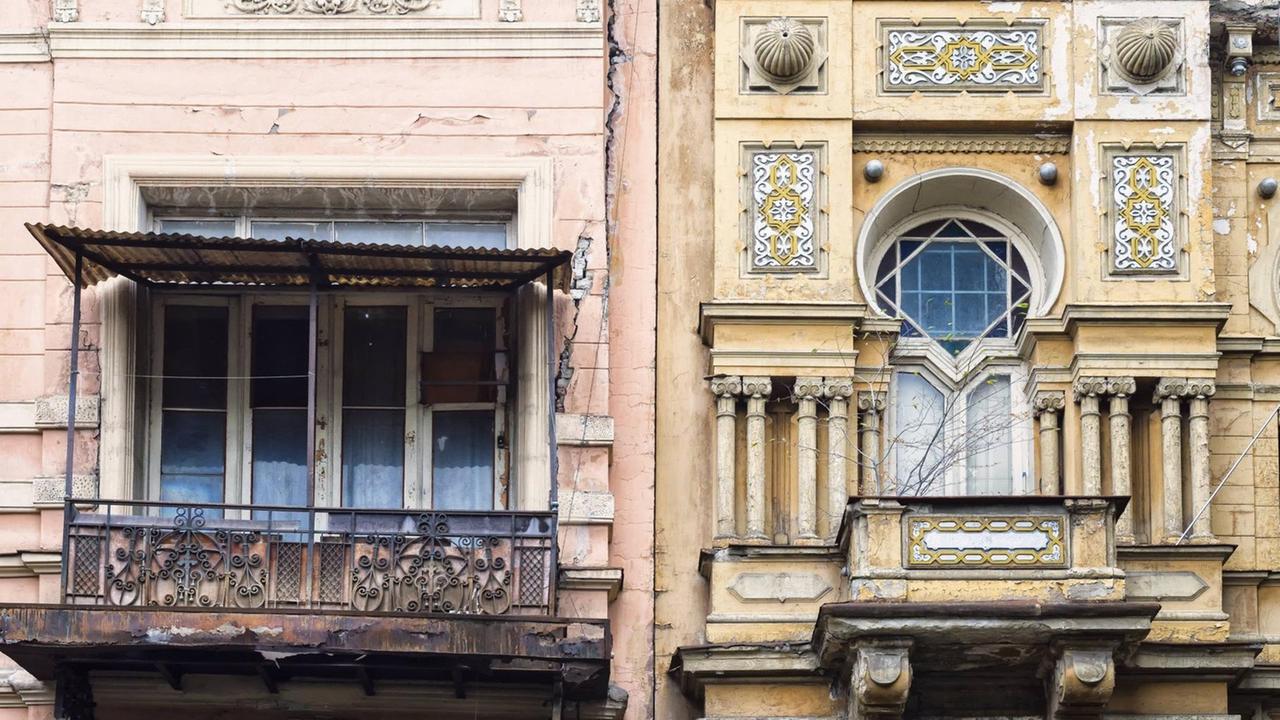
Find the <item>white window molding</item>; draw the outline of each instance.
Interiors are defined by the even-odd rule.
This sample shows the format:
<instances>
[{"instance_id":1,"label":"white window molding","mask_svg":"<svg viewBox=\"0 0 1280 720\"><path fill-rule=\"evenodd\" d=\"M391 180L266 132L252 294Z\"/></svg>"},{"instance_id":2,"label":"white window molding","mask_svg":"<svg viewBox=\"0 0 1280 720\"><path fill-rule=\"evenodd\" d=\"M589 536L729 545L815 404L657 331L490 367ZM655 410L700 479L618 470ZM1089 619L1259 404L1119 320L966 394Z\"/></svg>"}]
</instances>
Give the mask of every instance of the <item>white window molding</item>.
<instances>
[{"instance_id":1,"label":"white window molding","mask_svg":"<svg viewBox=\"0 0 1280 720\"><path fill-rule=\"evenodd\" d=\"M515 190L518 208L515 221L517 244L523 248L553 247L554 221L554 167L552 158L434 157L249 156L215 157L177 155L109 156L104 157L103 223L107 230L137 231L149 228L143 189L148 186L306 186L339 187L348 186L506 188ZM136 290L132 282L119 278L97 286L102 305L102 431L100 446L101 497L126 499L142 489L143 471L137 464L134 439L137 434L136 385ZM519 393L512 408L520 420L511 444L512 495L508 507L518 510L546 510L549 506L551 459L549 453L550 391L550 366L547 360L546 287L535 281L519 291L515 315L516 345L521 349L514 369L517 385L530 391Z\"/></svg>"}]
</instances>

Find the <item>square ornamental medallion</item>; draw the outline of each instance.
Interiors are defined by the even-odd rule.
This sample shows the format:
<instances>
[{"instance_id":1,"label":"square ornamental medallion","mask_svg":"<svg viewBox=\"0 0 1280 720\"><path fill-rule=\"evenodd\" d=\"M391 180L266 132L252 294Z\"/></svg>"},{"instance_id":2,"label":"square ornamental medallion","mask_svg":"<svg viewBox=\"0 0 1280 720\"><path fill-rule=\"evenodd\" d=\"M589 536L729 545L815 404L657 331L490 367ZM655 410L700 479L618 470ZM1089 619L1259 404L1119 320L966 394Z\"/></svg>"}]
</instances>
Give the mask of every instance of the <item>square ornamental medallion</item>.
<instances>
[{"instance_id":1,"label":"square ornamental medallion","mask_svg":"<svg viewBox=\"0 0 1280 720\"><path fill-rule=\"evenodd\" d=\"M1065 533L1066 516L953 516L932 515L908 517L905 554L907 568L1061 568L1067 565Z\"/></svg>"}]
</instances>

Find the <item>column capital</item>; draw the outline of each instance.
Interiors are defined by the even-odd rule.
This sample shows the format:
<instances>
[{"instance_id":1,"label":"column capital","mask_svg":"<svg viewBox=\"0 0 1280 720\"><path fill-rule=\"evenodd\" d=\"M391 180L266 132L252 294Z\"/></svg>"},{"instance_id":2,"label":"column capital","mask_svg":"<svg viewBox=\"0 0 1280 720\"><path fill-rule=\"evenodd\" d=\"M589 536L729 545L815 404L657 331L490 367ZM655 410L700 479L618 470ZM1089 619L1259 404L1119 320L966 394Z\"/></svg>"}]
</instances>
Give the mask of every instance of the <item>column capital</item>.
<instances>
[{"instance_id":1,"label":"column capital","mask_svg":"<svg viewBox=\"0 0 1280 720\"><path fill-rule=\"evenodd\" d=\"M1186 392L1187 397L1195 399L1205 399L1213 396L1216 391L1216 383L1213 379L1194 378L1187 381Z\"/></svg>"},{"instance_id":2,"label":"column capital","mask_svg":"<svg viewBox=\"0 0 1280 720\"><path fill-rule=\"evenodd\" d=\"M1074 402L1079 402L1083 399L1089 397L1098 397L1107 393L1107 378L1099 376L1084 376L1076 378L1072 386Z\"/></svg>"},{"instance_id":3,"label":"column capital","mask_svg":"<svg viewBox=\"0 0 1280 720\"><path fill-rule=\"evenodd\" d=\"M1119 376L1117 377L1106 377L1106 383L1105 394L1113 396L1132 396L1136 391L1136 379L1131 376Z\"/></svg>"},{"instance_id":4,"label":"column capital","mask_svg":"<svg viewBox=\"0 0 1280 720\"><path fill-rule=\"evenodd\" d=\"M1039 415L1047 412L1052 413L1056 413L1062 411L1065 406L1065 391L1037 391L1032 399L1032 406L1035 414Z\"/></svg>"},{"instance_id":5,"label":"column capital","mask_svg":"<svg viewBox=\"0 0 1280 720\"><path fill-rule=\"evenodd\" d=\"M731 376L722 375L709 378L708 382L711 392L718 397L731 397L741 394L742 390L742 378L738 376Z\"/></svg>"},{"instance_id":6,"label":"column capital","mask_svg":"<svg viewBox=\"0 0 1280 720\"><path fill-rule=\"evenodd\" d=\"M824 392L824 383L822 377L797 377L793 388L793 392L797 399L810 400L815 400L823 396Z\"/></svg>"},{"instance_id":7,"label":"column capital","mask_svg":"<svg viewBox=\"0 0 1280 720\"><path fill-rule=\"evenodd\" d=\"M852 720L893 720L901 718L909 695L912 676L909 653L913 643L910 639L863 640L853 649L852 668L850 683L848 717Z\"/></svg>"},{"instance_id":8,"label":"column capital","mask_svg":"<svg viewBox=\"0 0 1280 720\"><path fill-rule=\"evenodd\" d=\"M833 399L848 400L853 394L853 379L850 377L823 377L822 392L823 396L829 399Z\"/></svg>"},{"instance_id":9,"label":"column capital","mask_svg":"<svg viewBox=\"0 0 1280 720\"><path fill-rule=\"evenodd\" d=\"M1189 382L1187 378L1161 378L1157 384L1153 396L1153 401L1158 403L1168 399L1178 399L1186 395L1188 390Z\"/></svg>"},{"instance_id":10,"label":"column capital","mask_svg":"<svg viewBox=\"0 0 1280 720\"><path fill-rule=\"evenodd\" d=\"M768 397L772 392L772 382L770 377L766 376L742 376L742 394L754 398Z\"/></svg>"},{"instance_id":11,"label":"column capital","mask_svg":"<svg viewBox=\"0 0 1280 720\"><path fill-rule=\"evenodd\" d=\"M885 408L885 393L873 391L861 391L857 393L857 403L860 411L869 412L882 412Z\"/></svg>"}]
</instances>

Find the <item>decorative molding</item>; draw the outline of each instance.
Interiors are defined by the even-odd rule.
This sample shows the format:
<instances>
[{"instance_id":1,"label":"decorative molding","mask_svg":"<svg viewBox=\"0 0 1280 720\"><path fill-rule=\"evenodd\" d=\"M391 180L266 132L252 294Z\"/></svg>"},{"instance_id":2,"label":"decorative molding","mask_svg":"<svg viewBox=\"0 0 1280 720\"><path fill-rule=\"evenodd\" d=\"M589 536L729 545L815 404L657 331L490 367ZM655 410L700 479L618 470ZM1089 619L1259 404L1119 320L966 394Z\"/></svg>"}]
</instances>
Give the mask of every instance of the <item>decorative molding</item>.
<instances>
[{"instance_id":1,"label":"decorative molding","mask_svg":"<svg viewBox=\"0 0 1280 720\"><path fill-rule=\"evenodd\" d=\"M578 23L556 24L547 23L525 24L490 23L472 26L446 26L428 21L361 18L337 24L321 19L282 19L268 23L254 18L216 21L186 21L180 25L151 27L134 24L79 24L49 28L49 53L52 58L386 58L567 57L600 58L604 53L602 28Z\"/></svg>"},{"instance_id":2,"label":"decorative molding","mask_svg":"<svg viewBox=\"0 0 1280 720\"><path fill-rule=\"evenodd\" d=\"M52 20L56 22L65 23L77 22L79 18L79 13L78 0L53 0L52 11Z\"/></svg>"},{"instance_id":3,"label":"decorative molding","mask_svg":"<svg viewBox=\"0 0 1280 720\"><path fill-rule=\"evenodd\" d=\"M740 57L742 68L739 92L744 94L826 93L827 71L827 18L767 17L745 17L740 20Z\"/></svg>"},{"instance_id":4,"label":"decorative molding","mask_svg":"<svg viewBox=\"0 0 1280 720\"><path fill-rule=\"evenodd\" d=\"M164 4L165 0L143 0L142 7L140 15L143 22L153 26L165 21L165 8Z\"/></svg>"},{"instance_id":5,"label":"decorative molding","mask_svg":"<svg viewBox=\"0 0 1280 720\"><path fill-rule=\"evenodd\" d=\"M559 499L559 522L563 525L610 525L615 519L615 499L613 494L607 491L591 491L570 489L561 492Z\"/></svg>"},{"instance_id":6,"label":"decorative molding","mask_svg":"<svg viewBox=\"0 0 1280 720\"><path fill-rule=\"evenodd\" d=\"M608 447L614 443L614 419L607 415L597 415L558 413L556 417L556 437L558 445L569 446Z\"/></svg>"},{"instance_id":7,"label":"decorative molding","mask_svg":"<svg viewBox=\"0 0 1280 720\"><path fill-rule=\"evenodd\" d=\"M1180 182L1179 160L1175 152L1133 147L1127 150L1114 149L1107 153L1109 210L1108 221L1109 272L1122 274L1145 273L1175 274L1179 270Z\"/></svg>"},{"instance_id":8,"label":"decorative molding","mask_svg":"<svg viewBox=\"0 0 1280 720\"><path fill-rule=\"evenodd\" d=\"M33 421L36 428L66 428L68 421L68 396L61 394L40 396L35 400ZM100 401L97 395L81 395L77 397L75 424L77 428L93 428L98 426Z\"/></svg>"},{"instance_id":9,"label":"decorative molding","mask_svg":"<svg viewBox=\"0 0 1280 720\"><path fill-rule=\"evenodd\" d=\"M986 134L958 135L884 134L856 134L853 141L853 152L872 154L958 153L1047 154L1069 154L1071 147L1070 135L1042 135Z\"/></svg>"},{"instance_id":10,"label":"decorative molding","mask_svg":"<svg viewBox=\"0 0 1280 720\"><path fill-rule=\"evenodd\" d=\"M610 567L561 567L558 590L593 591L606 591L610 602L616 599L622 587L624 572L622 568Z\"/></svg>"},{"instance_id":11,"label":"decorative molding","mask_svg":"<svg viewBox=\"0 0 1280 720\"><path fill-rule=\"evenodd\" d=\"M20 63L47 62L50 58L48 39L43 33L29 32L19 33L0 33L0 63Z\"/></svg>"},{"instance_id":12,"label":"decorative molding","mask_svg":"<svg viewBox=\"0 0 1280 720\"><path fill-rule=\"evenodd\" d=\"M268 15L361 16L401 16L415 14L436 18L473 18L478 16L478 3L474 0L220 0L188 0L189 16L201 17L226 15L228 10L241 14Z\"/></svg>"},{"instance_id":13,"label":"decorative molding","mask_svg":"<svg viewBox=\"0 0 1280 720\"><path fill-rule=\"evenodd\" d=\"M961 25L951 21L937 21L914 24L909 21L882 22L880 28L883 51L881 81L881 91L885 93L908 93L917 91L970 92L998 91L1044 92L1045 78L1042 68L1044 22L1023 20L1010 25L999 23L969 22Z\"/></svg>"},{"instance_id":14,"label":"decorative molding","mask_svg":"<svg viewBox=\"0 0 1280 720\"><path fill-rule=\"evenodd\" d=\"M727 586L727 591L742 602L768 602L783 603L796 600L810 602L816 602L833 590L828 582L815 573L783 572L779 573L757 572L744 572L736 575Z\"/></svg>"},{"instance_id":15,"label":"decorative molding","mask_svg":"<svg viewBox=\"0 0 1280 720\"><path fill-rule=\"evenodd\" d=\"M62 555L61 551L42 551L20 550L15 552L0 554L0 578L16 578L58 574L61 572L61 563Z\"/></svg>"},{"instance_id":16,"label":"decorative molding","mask_svg":"<svg viewBox=\"0 0 1280 720\"><path fill-rule=\"evenodd\" d=\"M1257 102L1257 117L1259 121L1271 122L1280 121L1280 72L1261 72L1256 75L1257 88L1255 93Z\"/></svg>"},{"instance_id":17,"label":"decorative molding","mask_svg":"<svg viewBox=\"0 0 1280 720\"><path fill-rule=\"evenodd\" d=\"M602 19L602 13L600 0L577 0L576 11L576 18L579 23L599 23Z\"/></svg>"},{"instance_id":18,"label":"decorative molding","mask_svg":"<svg viewBox=\"0 0 1280 720\"><path fill-rule=\"evenodd\" d=\"M35 507L63 507L65 494L65 476L43 476L32 479L32 502ZM98 476L89 474L77 474L72 477L73 487L72 492L74 497L81 498L90 498L99 497L99 491Z\"/></svg>"},{"instance_id":19,"label":"decorative molding","mask_svg":"<svg viewBox=\"0 0 1280 720\"><path fill-rule=\"evenodd\" d=\"M521 0L499 0L498 19L502 22L519 22L523 21L523 13L521 5Z\"/></svg>"},{"instance_id":20,"label":"decorative molding","mask_svg":"<svg viewBox=\"0 0 1280 720\"><path fill-rule=\"evenodd\" d=\"M1103 94L1139 95L1162 94L1185 95L1184 49L1186 45L1182 18L1103 18L1099 21L1100 53L1100 74Z\"/></svg>"},{"instance_id":21,"label":"decorative molding","mask_svg":"<svg viewBox=\"0 0 1280 720\"><path fill-rule=\"evenodd\" d=\"M747 268L749 272L789 272L818 270L821 239L821 182L823 159L821 148L787 150L747 146L746 153L748 170L744 180L748 190L747 251Z\"/></svg>"},{"instance_id":22,"label":"decorative molding","mask_svg":"<svg viewBox=\"0 0 1280 720\"><path fill-rule=\"evenodd\" d=\"M1205 592L1209 586L1199 575L1191 571L1146 571L1128 570L1125 574L1126 600L1148 600L1160 602L1171 599L1185 601L1193 600Z\"/></svg>"}]
</instances>

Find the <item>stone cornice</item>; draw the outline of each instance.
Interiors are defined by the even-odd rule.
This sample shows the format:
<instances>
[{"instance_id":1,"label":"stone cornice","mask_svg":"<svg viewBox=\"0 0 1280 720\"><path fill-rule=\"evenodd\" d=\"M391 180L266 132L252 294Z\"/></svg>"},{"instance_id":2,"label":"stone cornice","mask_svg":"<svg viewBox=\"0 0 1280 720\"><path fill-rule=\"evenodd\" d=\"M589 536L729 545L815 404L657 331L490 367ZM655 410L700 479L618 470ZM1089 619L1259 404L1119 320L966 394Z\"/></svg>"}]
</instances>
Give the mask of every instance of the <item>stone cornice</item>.
<instances>
[{"instance_id":1,"label":"stone cornice","mask_svg":"<svg viewBox=\"0 0 1280 720\"><path fill-rule=\"evenodd\" d=\"M827 324L861 326L876 318L866 304L849 302L783 302L715 301L700 304L699 332L705 344L710 347L714 346L715 331L718 325L747 324L757 325L766 324ZM898 321L892 321L895 333L899 325Z\"/></svg>"},{"instance_id":2,"label":"stone cornice","mask_svg":"<svg viewBox=\"0 0 1280 720\"><path fill-rule=\"evenodd\" d=\"M0 63L11 63L44 62L50 59L48 39L41 33L37 32L22 33L0 33Z\"/></svg>"},{"instance_id":3,"label":"stone cornice","mask_svg":"<svg viewBox=\"0 0 1280 720\"><path fill-rule=\"evenodd\" d=\"M604 52L604 35L600 25L577 23L479 23L472 21L429 21L394 19L346 19L336 22L329 19L273 20L247 19L183 22L154 27L143 24L103 23L50 23L48 33L48 52L42 57L33 34L0 35L0 57L30 57L29 61L65 58L365 58L601 57Z\"/></svg>"},{"instance_id":4,"label":"stone cornice","mask_svg":"<svg viewBox=\"0 0 1280 720\"><path fill-rule=\"evenodd\" d=\"M1070 150L1071 140L1069 135L997 134L882 134L868 133L860 134L855 132L852 151L859 153L899 154L920 153L996 153L1019 154L1067 154Z\"/></svg>"}]
</instances>

